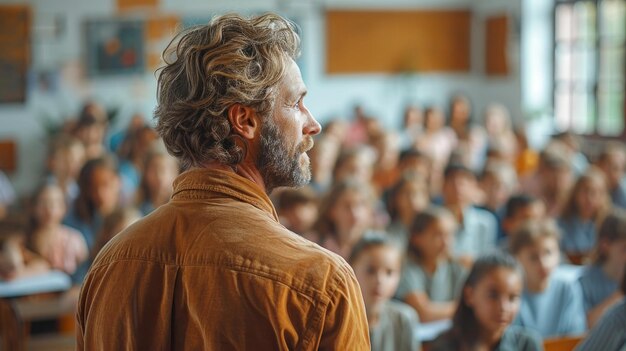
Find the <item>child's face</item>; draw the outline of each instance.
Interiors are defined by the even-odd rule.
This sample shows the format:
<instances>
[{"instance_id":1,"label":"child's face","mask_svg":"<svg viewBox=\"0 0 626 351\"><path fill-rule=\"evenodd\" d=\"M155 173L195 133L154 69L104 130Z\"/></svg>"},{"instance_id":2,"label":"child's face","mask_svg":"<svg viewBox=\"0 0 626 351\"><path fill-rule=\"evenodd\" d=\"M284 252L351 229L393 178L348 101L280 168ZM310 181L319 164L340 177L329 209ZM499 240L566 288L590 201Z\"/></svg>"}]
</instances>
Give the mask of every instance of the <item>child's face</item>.
<instances>
[{"instance_id":1,"label":"child's face","mask_svg":"<svg viewBox=\"0 0 626 351\"><path fill-rule=\"evenodd\" d=\"M624 273L623 271L626 266L626 239L619 239L612 242L604 242L600 245L604 246L604 250L606 253L606 259L605 264L615 268L622 273L617 276L622 277Z\"/></svg>"},{"instance_id":2,"label":"child's face","mask_svg":"<svg viewBox=\"0 0 626 351\"><path fill-rule=\"evenodd\" d=\"M443 195L446 205L457 205L464 206L470 203L475 189L475 179L470 175L466 174L463 172L456 172L445 178L443 188Z\"/></svg>"},{"instance_id":3,"label":"child's face","mask_svg":"<svg viewBox=\"0 0 626 351\"><path fill-rule=\"evenodd\" d=\"M584 182L575 195L575 199L579 214L582 216L594 216L606 201L606 190L603 183L598 179L592 179L589 181Z\"/></svg>"},{"instance_id":4,"label":"child's face","mask_svg":"<svg viewBox=\"0 0 626 351\"><path fill-rule=\"evenodd\" d=\"M425 186L415 182L407 182L398 193L395 200L398 212L403 213L409 212L410 213L415 213L423 210L429 206L430 200L428 190Z\"/></svg>"},{"instance_id":5,"label":"child's face","mask_svg":"<svg viewBox=\"0 0 626 351\"><path fill-rule=\"evenodd\" d=\"M68 176L72 179L77 179L79 175L81 169L84 164L86 156L84 147L80 144L73 144L69 149L64 152L66 154L65 158Z\"/></svg>"},{"instance_id":6,"label":"child's face","mask_svg":"<svg viewBox=\"0 0 626 351\"><path fill-rule=\"evenodd\" d=\"M542 181L542 191L546 194L562 194L568 192L574 180L572 171L569 167L564 166L560 167L547 168L543 169L540 177Z\"/></svg>"},{"instance_id":7,"label":"child's face","mask_svg":"<svg viewBox=\"0 0 626 351\"><path fill-rule=\"evenodd\" d=\"M398 167L401 174L409 172L412 172L421 176L425 179L428 179L431 172L431 168L430 161L423 157L409 157L411 158L406 158L401 161Z\"/></svg>"},{"instance_id":8,"label":"child's face","mask_svg":"<svg viewBox=\"0 0 626 351\"><path fill-rule=\"evenodd\" d=\"M52 186L46 186L38 197L37 202L34 206L34 214L37 220L40 225L49 224L60 224L66 211L66 206L63 192L61 190L58 186L50 185Z\"/></svg>"},{"instance_id":9,"label":"child's face","mask_svg":"<svg viewBox=\"0 0 626 351\"><path fill-rule=\"evenodd\" d=\"M451 216L444 216L434 221L423 233L411 236L411 245L418 250L421 256L428 259L437 258L446 255L451 251L456 224Z\"/></svg>"},{"instance_id":10,"label":"child's face","mask_svg":"<svg viewBox=\"0 0 626 351\"><path fill-rule=\"evenodd\" d=\"M287 210L287 212L283 214L288 220L289 228L296 233L303 234L309 231L313 226L318 217L318 206L313 202L307 202L298 204Z\"/></svg>"},{"instance_id":11,"label":"child's face","mask_svg":"<svg viewBox=\"0 0 626 351\"><path fill-rule=\"evenodd\" d=\"M556 238L548 237L540 238L534 244L524 247L517 253L516 257L523 266L525 273L525 277L528 283L533 285L540 284L548 280L550 275L557 266L559 262L559 246Z\"/></svg>"},{"instance_id":12,"label":"child's face","mask_svg":"<svg viewBox=\"0 0 626 351\"><path fill-rule=\"evenodd\" d=\"M369 309L375 308L392 297L397 287L400 278L401 260L400 251L394 247L381 245L369 248L362 252L355 262L352 264L355 274L360 286L366 307Z\"/></svg>"},{"instance_id":13,"label":"child's face","mask_svg":"<svg viewBox=\"0 0 626 351\"><path fill-rule=\"evenodd\" d=\"M153 158L146 167L145 174L147 186L151 189L152 192L172 192L172 183L178 175L178 165L172 157L163 155Z\"/></svg>"},{"instance_id":14,"label":"child's face","mask_svg":"<svg viewBox=\"0 0 626 351\"><path fill-rule=\"evenodd\" d=\"M340 181L350 177L357 179L366 183L368 183L371 181L373 173L373 160L370 159L370 155L364 152L362 152L346 160L337 173L336 180Z\"/></svg>"},{"instance_id":15,"label":"child's face","mask_svg":"<svg viewBox=\"0 0 626 351\"><path fill-rule=\"evenodd\" d=\"M107 214L113 211L117 207L118 203L120 187L120 181L118 175L109 169L103 168L98 168L94 170L91 179L91 187L90 192L91 198L95 206L101 214Z\"/></svg>"},{"instance_id":16,"label":"child's face","mask_svg":"<svg viewBox=\"0 0 626 351\"><path fill-rule=\"evenodd\" d=\"M372 210L369 202L364 195L354 190L348 190L339 196L330 213L331 219L335 224L339 231L364 230L370 225L372 214Z\"/></svg>"},{"instance_id":17,"label":"child's face","mask_svg":"<svg viewBox=\"0 0 626 351\"><path fill-rule=\"evenodd\" d=\"M488 204L495 209L497 209L504 205L510 196L511 195L511 191L510 187L502 175L490 173L482 180L480 185L484 192L486 196Z\"/></svg>"},{"instance_id":18,"label":"child's face","mask_svg":"<svg viewBox=\"0 0 626 351\"><path fill-rule=\"evenodd\" d=\"M626 153L618 152L611 152L607 157L606 161L600 164L600 166L604 172L607 178L608 185L612 189L618 186L621 181L626 173Z\"/></svg>"},{"instance_id":19,"label":"child's face","mask_svg":"<svg viewBox=\"0 0 626 351\"><path fill-rule=\"evenodd\" d=\"M505 218L503 221L503 226L507 234L511 234L525 222L531 220L537 220L543 218L545 215L546 209L544 203L541 201L535 201L523 207L517 209L513 215L509 218Z\"/></svg>"},{"instance_id":20,"label":"child's face","mask_svg":"<svg viewBox=\"0 0 626 351\"><path fill-rule=\"evenodd\" d=\"M469 307L471 307L480 326L490 333L503 333L505 329L513 320L519 311L520 303L520 297L523 287L522 280L518 272L505 267L499 267L486 274L474 287L467 287L464 292L464 297Z\"/></svg>"}]
</instances>

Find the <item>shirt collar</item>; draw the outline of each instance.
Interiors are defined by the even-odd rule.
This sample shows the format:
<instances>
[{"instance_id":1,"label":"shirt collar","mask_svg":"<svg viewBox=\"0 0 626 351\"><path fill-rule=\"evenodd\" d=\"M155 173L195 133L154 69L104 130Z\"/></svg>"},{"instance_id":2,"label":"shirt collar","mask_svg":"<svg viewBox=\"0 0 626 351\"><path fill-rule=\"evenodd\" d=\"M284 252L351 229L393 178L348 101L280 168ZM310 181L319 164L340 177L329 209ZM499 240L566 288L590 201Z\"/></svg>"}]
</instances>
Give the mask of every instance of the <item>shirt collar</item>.
<instances>
[{"instance_id":1,"label":"shirt collar","mask_svg":"<svg viewBox=\"0 0 626 351\"><path fill-rule=\"evenodd\" d=\"M203 198L202 192L210 192L223 194L250 204L259 209L267 213L278 222L278 216L272 203L266 193L262 191L258 185L250 180L240 176L233 172L213 169L193 169L183 173L177 177L173 184L174 189L172 199L176 199Z\"/></svg>"}]
</instances>

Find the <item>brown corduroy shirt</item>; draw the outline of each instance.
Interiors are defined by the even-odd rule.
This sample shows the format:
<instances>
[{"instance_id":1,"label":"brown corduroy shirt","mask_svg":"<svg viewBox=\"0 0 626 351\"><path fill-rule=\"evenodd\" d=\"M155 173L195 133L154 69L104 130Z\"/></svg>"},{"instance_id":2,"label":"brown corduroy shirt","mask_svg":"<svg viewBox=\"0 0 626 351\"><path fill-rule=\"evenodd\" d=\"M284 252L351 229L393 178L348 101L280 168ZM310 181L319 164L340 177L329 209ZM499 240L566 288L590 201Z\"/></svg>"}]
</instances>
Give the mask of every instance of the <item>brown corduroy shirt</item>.
<instances>
[{"instance_id":1,"label":"brown corduroy shirt","mask_svg":"<svg viewBox=\"0 0 626 351\"><path fill-rule=\"evenodd\" d=\"M77 350L369 350L368 325L358 284L350 267L343 259L289 231L278 222L275 210L266 194L254 183L231 172L200 169L182 173L174 183L174 194L170 202L116 236L99 254L83 284L77 314Z\"/></svg>"}]
</instances>

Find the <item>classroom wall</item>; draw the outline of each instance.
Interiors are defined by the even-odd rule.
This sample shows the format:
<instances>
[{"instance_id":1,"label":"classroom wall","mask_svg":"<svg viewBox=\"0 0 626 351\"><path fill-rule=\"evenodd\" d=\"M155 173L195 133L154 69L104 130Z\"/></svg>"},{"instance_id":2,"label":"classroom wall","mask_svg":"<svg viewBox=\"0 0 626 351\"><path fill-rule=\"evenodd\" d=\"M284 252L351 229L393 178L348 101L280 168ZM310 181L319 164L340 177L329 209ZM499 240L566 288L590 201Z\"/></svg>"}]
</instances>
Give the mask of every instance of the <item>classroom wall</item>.
<instances>
[{"instance_id":1,"label":"classroom wall","mask_svg":"<svg viewBox=\"0 0 626 351\"><path fill-rule=\"evenodd\" d=\"M184 17L202 14L207 16L230 11L249 13L276 11L293 18L302 27L303 44L301 61L304 79L310 91L305 103L322 123L331 118L350 118L353 106L361 103L369 114L379 117L385 126L395 129L400 123L402 111L407 102L438 105L446 108L448 96L455 92L464 92L473 100L477 117L489 101L499 101L509 106L515 119L523 119L521 66L519 61L520 43L520 30L513 31L510 39L511 74L504 78L489 78L484 75L484 21L487 16L508 12L514 21L522 21L522 6L519 1L501 0L404 0L386 1L383 8L380 1L358 0L240 0L236 2L225 0L206 1L194 0L161 0L161 12L178 14ZM46 133L41 121L45 118L60 120L76 113L83 100L92 96L108 106L121 107L120 122L113 128L121 128L133 112L141 112L149 119L155 105L156 82L153 74L82 81L78 79L83 50L81 24L87 18L110 17L116 12L116 0L27 0L34 10L33 55L33 72L52 70L57 72L57 87L51 92L42 93L35 87L30 89L27 103L23 105L0 105L0 140L9 138L18 140L19 171L9 175L20 194L29 193L42 172L46 146L45 141ZM324 64L324 12L326 8L368 9L469 8L474 12L471 37L471 71L466 74L416 74L408 76L394 76L383 74L351 75L326 75ZM50 30L55 17L62 18L63 28L61 35L55 37ZM0 4L9 3L25 3L18 0L0 0Z\"/></svg>"}]
</instances>

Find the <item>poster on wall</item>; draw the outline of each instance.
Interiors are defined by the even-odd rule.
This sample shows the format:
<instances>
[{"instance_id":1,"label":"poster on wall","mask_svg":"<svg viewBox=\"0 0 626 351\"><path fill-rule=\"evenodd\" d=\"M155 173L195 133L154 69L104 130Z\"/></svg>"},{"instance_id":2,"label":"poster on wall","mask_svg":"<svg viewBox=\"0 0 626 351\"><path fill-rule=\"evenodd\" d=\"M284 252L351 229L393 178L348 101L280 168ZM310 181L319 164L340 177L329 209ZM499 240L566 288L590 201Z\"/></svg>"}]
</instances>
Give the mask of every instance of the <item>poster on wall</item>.
<instances>
[{"instance_id":1,"label":"poster on wall","mask_svg":"<svg viewBox=\"0 0 626 351\"><path fill-rule=\"evenodd\" d=\"M31 15L30 8L25 5L4 5L0 7L0 103L24 103L26 99L27 73L30 60L30 25Z\"/></svg>"},{"instance_id":2,"label":"poster on wall","mask_svg":"<svg viewBox=\"0 0 626 351\"><path fill-rule=\"evenodd\" d=\"M137 20L113 19L105 19L101 20L92 20L85 22L85 31L87 71L90 76L110 76L134 74L142 74L145 70L144 25L143 21Z\"/></svg>"}]
</instances>

